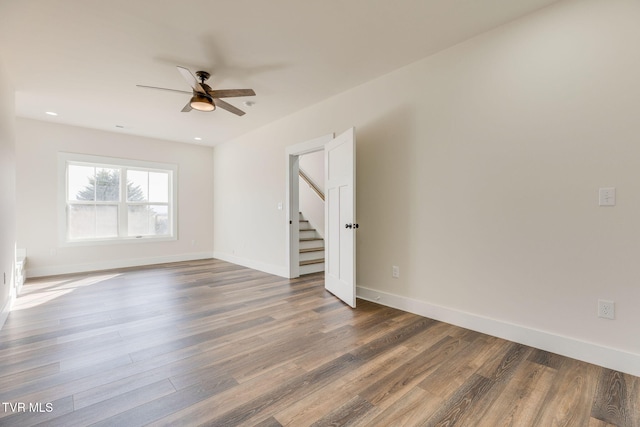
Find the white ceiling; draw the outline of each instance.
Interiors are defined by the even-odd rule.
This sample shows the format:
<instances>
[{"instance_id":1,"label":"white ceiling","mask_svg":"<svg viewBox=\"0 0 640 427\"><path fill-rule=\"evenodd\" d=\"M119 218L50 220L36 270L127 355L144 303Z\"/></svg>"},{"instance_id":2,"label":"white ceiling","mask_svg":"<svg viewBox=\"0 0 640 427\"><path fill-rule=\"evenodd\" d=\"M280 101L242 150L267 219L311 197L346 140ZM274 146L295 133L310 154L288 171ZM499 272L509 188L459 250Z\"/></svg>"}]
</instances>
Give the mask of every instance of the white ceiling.
<instances>
[{"instance_id":1,"label":"white ceiling","mask_svg":"<svg viewBox=\"0 0 640 427\"><path fill-rule=\"evenodd\" d=\"M105 130L193 143L195 137L202 137L201 143L211 145L226 141L360 84L552 3L556 0L162 0L0 0L0 56L16 89L16 111L18 116ZM139 88L135 84L190 90L175 65L212 72L213 76L208 82L214 89L253 88L257 94L254 107L245 107L242 102L250 98L227 98L228 102L246 111L246 116L239 117L220 109L210 113L180 112L190 95ZM46 111L58 112L57 118L45 115Z\"/></svg>"}]
</instances>

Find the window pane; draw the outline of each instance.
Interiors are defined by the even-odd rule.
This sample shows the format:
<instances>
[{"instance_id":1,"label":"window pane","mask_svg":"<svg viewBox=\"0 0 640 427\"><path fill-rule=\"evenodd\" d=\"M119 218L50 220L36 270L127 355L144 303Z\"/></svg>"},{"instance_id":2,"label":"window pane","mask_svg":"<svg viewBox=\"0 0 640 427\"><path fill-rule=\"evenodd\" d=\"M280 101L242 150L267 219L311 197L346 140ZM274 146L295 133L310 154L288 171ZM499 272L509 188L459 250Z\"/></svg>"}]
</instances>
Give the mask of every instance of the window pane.
<instances>
[{"instance_id":1,"label":"window pane","mask_svg":"<svg viewBox=\"0 0 640 427\"><path fill-rule=\"evenodd\" d=\"M96 168L95 183L96 201L119 201L120 199L119 193L120 183L120 172L118 169L100 168Z\"/></svg>"},{"instance_id":2,"label":"window pane","mask_svg":"<svg viewBox=\"0 0 640 427\"><path fill-rule=\"evenodd\" d=\"M147 171L127 170L127 201L148 201L149 174Z\"/></svg>"},{"instance_id":3,"label":"window pane","mask_svg":"<svg viewBox=\"0 0 640 427\"><path fill-rule=\"evenodd\" d=\"M69 239L86 239L102 237L117 237L118 232L117 213L117 205L85 205L69 204L67 211L67 231Z\"/></svg>"},{"instance_id":4,"label":"window pane","mask_svg":"<svg viewBox=\"0 0 640 427\"><path fill-rule=\"evenodd\" d=\"M68 200L76 200L95 201L95 193L93 185L91 183L95 175L95 168L90 166L68 165Z\"/></svg>"},{"instance_id":5,"label":"window pane","mask_svg":"<svg viewBox=\"0 0 640 427\"><path fill-rule=\"evenodd\" d=\"M169 195L169 177L168 173L150 172L149 175L149 201L159 203L167 203Z\"/></svg>"},{"instance_id":6,"label":"window pane","mask_svg":"<svg viewBox=\"0 0 640 427\"><path fill-rule=\"evenodd\" d=\"M118 210L117 205L96 205L96 218L95 237L99 238L102 237L118 237Z\"/></svg>"},{"instance_id":7,"label":"window pane","mask_svg":"<svg viewBox=\"0 0 640 427\"><path fill-rule=\"evenodd\" d=\"M68 165L68 199L72 201L78 200L87 201L119 201L119 192L120 170L111 168L98 168L90 166L72 165Z\"/></svg>"},{"instance_id":8,"label":"window pane","mask_svg":"<svg viewBox=\"0 0 640 427\"><path fill-rule=\"evenodd\" d=\"M148 235L161 236L170 234L170 225L167 206L137 206L128 206L128 232L129 236Z\"/></svg>"}]
</instances>

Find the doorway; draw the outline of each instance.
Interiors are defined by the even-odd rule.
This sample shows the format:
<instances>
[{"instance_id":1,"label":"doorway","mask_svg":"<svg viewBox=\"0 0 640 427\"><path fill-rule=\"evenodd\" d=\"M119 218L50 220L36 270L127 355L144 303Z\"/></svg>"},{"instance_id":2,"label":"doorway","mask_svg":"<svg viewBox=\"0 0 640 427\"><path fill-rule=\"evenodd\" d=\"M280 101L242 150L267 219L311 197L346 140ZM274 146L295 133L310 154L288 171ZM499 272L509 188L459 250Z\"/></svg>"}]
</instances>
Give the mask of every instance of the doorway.
<instances>
[{"instance_id":1,"label":"doorway","mask_svg":"<svg viewBox=\"0 0 640 427\"><path fill-rule=\"evenodd\" d=\"M325 150L299 155L299 261L299 276L325 271L325 196L324 192L325 154Z\"/></svg>"},{"instance_id":2,"label":"doorway","mask_svg":"<svg viewBox=\"0 0 640 427\"><path fill-rule=\"evenodd\" d=\"M287 230L287 258L289 265L289 278L294 278L299 277L300 273L299 262L300 264L300 256L299 252L300 248L300 228L299 223L300 201L299 185L300 157L306 154L323 152L325 144L333 140L334 136L332 133L324 136L287 147L286 151L287 165L287 219L288 223ZM324 225L316 224L319 227Z\"/></svg>"},{"instance_id":3,"label":"doorway","mask_svg":"<svg viewBox=\"0 0 640 427\"><path fill-rule=\"evenodd\" d=\"M324 186L326 193L324 222L326 243L324 260L325 288L337 297L355 309L356 301L356 256L355 233L359 226L356 220L355 198L356 200L355 182L356 161L355 154L355 128L351 128L336 137L332 134L288 147L286 151L287 163L287 259L290 278L300 277L300 253L299 186L300 156L322 150L324 154Z\"/></svg>"}]
</instances>

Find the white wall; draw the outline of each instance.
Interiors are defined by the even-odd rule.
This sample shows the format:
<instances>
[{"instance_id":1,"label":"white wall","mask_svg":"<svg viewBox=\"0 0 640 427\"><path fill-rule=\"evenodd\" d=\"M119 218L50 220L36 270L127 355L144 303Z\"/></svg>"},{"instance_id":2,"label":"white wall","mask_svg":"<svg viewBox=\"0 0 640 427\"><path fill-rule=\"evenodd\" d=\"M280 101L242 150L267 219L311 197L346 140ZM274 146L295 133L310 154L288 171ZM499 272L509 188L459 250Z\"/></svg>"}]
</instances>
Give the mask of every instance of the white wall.
<instances>
[{"instance_id":1,"label":"white wall","mask_svg":"<svg viewBox=\"0 0 640 427\"><path fill-rule=\"evenodd\" d=\"M212 171L213 157L211 148L94 130L26 119L18 119L16 127L17 181L17 234L18 246L27 249L27 277L183 260L212 257L213 234L211 220L213 209L212 185L213 177ZM73 247L59 247L57 224L57 152L68 152L178 164L178 241L139 243Z\"/></svg>"},{"instance_id":2,"label":"white wall","mask_svg":"<svg viewBox=\"0 0 640 427\"><path fill-rule=\"evenodd\" d=\"M325 219L324 202L304 180L300 177L299 182L299 209L310 223L311 227L316 229L320 236L324 237L325 229ZM306 154L299 157L299 167L316 186L324 194L324 150L312 153Z\"/></svg>"},{"instance_id":3,"label":"white wall","mask_svg":"<svg viewBox=\"0 0 640 427\"><path fill-rule=\"evenodd\" d=\"M564 354L640 375L640 309L640 178L640 57L636 51L640 33L640 2L628 0L581 0L562 2L332 98L214 149L215 253L240 253L242 258L278 269L285 265L285 215L275 207L285 196L284 147L355 125L357 133L358 286L360 295L455 323ZM619 204L606 208L597 206L598 187L616 186ZM597 319L596 305L599 298L616 302L616 320ZM400 279L391 279L391 265L400 266Z\"/></svg>"},{"instance_id":4,"label":"white wall","mask_svg":"<svg viewBox=\"0 0 640 427\"><path fill-rule=\"evenodd\" d=\"M3 63L0 57L0 327L2 327L10 308L14 283L15 239L16 239L15 226L15 139L14 130L15 125L14 100L14 91L6 74Z\"/></svg>"}]
</instances>

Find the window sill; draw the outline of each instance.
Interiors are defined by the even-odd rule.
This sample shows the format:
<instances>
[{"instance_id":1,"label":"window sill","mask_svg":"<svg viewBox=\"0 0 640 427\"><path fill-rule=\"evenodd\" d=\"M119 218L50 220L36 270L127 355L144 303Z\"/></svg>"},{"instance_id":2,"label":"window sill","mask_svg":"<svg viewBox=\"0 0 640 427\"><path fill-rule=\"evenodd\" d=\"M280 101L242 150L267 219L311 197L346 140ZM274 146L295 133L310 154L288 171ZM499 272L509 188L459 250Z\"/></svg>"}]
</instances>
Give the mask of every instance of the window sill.
<instances>
[{"instance_id":1,"label":"window sill","mask_svg":"<svg viewBox=\"0 0 640 427\"><path fill-rule=\"evenodd\" d=\"M59 247L95 246L108 245L130 244L145 243L151 243L173 241L177 241L177 236L165 236L161 237L145 236L139 237L130 237L124 238L80 240L74 241L59 241Z\"/></svg>"}]
</instances>

